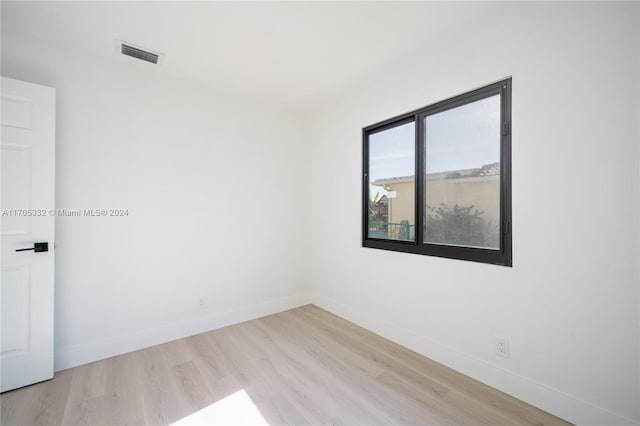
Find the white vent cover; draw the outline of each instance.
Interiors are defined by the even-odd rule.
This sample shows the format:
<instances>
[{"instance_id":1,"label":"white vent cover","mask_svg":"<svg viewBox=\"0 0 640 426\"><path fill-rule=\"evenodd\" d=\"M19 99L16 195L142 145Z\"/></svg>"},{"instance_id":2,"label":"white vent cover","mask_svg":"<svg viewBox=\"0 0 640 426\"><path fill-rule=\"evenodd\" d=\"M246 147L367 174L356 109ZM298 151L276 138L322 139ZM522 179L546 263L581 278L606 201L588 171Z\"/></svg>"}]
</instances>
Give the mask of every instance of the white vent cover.
<instances>
[{"instance_id":1,"label":"white vent cover","mask_svg":"<svg viewBox=\"0 0 640 426\"><path fill-rule=\"evenodd\" d=\"M164 54L147 48L145 48L135 44L120 40L116 40L116 48L118 53L137 59L154 64L158 65L162 64Z\"/></svg>"}]
</instances>

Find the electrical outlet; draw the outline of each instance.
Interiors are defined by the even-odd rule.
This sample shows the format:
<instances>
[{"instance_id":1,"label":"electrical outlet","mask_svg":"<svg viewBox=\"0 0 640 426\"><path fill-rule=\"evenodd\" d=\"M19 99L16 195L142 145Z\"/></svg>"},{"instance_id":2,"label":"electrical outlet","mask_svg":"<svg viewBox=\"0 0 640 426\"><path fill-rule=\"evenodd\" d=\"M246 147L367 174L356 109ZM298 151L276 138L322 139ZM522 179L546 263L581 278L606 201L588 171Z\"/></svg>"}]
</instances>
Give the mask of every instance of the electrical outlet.
<instances>
[{"instance_id":1,"label":"electrical outlet","mask_svg":"<svg viewBox=\"0 0 640 426\"><path fill-rule=\"evenodd\" d=\"M509 341L506 337L502 336L496 336L496 355L501 356L499 357L509 358Z\"/></svg>"},{"instance_id":2,"label":"electrical outlet","mask_svg":"<svg viewBox=\"0 0 640 426\"><path fill-rule=\"evenodd\" d=\"M207 306L206 299L202 297L198 299L198 306L202 309L206 309L206 304Z\"/></svg>"}]
</instances>

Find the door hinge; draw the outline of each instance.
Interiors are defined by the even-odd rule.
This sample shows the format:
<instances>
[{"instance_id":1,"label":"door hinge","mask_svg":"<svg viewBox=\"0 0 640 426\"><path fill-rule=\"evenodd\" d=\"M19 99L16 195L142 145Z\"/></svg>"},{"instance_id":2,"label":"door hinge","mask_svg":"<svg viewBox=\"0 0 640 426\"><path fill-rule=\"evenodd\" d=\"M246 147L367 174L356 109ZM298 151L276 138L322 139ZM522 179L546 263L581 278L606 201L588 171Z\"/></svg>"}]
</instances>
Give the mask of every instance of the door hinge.
<instances>
[{"instance_id":1,"label":"door hinge","mask_svg":"<svg viewBox=\"0 0 640 426\"><path fill-rule=\"evenodd\" d=\"M510 134L510 124L509 122L505 122L503 125L503 135L506 136Z\"/></svg>"},{"instance_id":2,"label":"door hinge","mask_svg":"<svg viewBox=\"0 0 640 426\"><path fill-rule=\"evenodd\" d=\"M505 234L509 235L511 231L510 227L510 223L509 221L505 221L504 224L504 230Z\"/></svg>"}]
</instances>

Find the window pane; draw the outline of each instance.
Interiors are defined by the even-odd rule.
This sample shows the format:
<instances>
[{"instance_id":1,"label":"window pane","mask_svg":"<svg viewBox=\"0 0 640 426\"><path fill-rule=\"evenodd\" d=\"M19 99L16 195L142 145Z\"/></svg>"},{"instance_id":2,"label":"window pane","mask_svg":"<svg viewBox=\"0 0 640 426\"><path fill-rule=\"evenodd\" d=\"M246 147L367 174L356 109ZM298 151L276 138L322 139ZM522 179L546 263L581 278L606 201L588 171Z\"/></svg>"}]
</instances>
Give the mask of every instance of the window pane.
<instances>
[{"instance_id":1,"label":"window pane","mask_svg":"<svg viewBox=\"0 0 640 426\"><path fill-rule=\"evenodd\" d=\"M424 121L425 129L426 159L424 229L424 241L428 243L496 249L500 250L500 147L501 137L500 94L425 117Z\"/></svg>"},{"instance_id":2,"label":"window pane","mask_svg":"<svg viewBox=\"0 0 640 426\"><path fill-rule=\"evenodd\" d=\"M369 181L368 238L374 238L410 241L415 241L415 123L412 122L369 135Z\"/></svg>"}]
</instances>

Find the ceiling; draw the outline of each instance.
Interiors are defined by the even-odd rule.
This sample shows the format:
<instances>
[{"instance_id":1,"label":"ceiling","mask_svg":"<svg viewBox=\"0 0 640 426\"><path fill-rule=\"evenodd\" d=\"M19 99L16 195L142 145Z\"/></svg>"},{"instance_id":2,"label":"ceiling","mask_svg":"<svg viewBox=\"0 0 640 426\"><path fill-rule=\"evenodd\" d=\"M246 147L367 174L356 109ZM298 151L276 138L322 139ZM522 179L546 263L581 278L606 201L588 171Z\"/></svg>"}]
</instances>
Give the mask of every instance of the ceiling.
<instances>
[{"instance_id":1,"label":"ceiling","mask_svg":"<svg viewBox=\"0 0 640 426\"><path fill-rule=\"evenodd\" d=\"M82 50L121 61L127 66L134 66L133 59L118 54L115 47L116 38L165 53L164 63L158 71L224 92L295 110L310 111L347 92L365 86L389 70L405 66L450 45L523 12L527 4L509 2L155 2L2 2L2 29L27 33L63 46Z\"/></svg>"}]
</instances>

